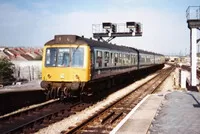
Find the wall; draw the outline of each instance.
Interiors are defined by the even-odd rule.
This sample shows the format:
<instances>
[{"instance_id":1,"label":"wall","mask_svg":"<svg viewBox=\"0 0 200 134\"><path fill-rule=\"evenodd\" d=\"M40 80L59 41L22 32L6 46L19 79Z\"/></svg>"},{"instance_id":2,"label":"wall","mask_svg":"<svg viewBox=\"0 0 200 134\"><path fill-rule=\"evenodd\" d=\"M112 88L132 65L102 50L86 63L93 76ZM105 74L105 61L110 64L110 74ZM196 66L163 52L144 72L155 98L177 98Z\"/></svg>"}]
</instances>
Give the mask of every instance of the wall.
<instances>
[{"instance_id":1,"label":"wall","mask_svg":"<svg viewBox=\"0 0 200 134\"><path fill-rule=\"evenodd\" d=\"M32 80L36 80L41 79L41 75L42 61L13 61L11 62L15 65L14 76L14 77L18 79L21 78L26 79L30 81Z\"/></svg>"}]
</instances>

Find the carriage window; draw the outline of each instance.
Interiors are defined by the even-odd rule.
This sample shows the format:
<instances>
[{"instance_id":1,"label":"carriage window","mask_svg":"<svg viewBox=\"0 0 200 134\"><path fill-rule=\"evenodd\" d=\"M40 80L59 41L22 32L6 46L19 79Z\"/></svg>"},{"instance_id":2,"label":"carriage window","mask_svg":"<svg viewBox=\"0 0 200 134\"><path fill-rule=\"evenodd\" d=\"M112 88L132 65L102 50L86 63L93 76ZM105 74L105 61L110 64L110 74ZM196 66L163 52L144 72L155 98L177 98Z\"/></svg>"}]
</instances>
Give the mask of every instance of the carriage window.
<instances>
[{"instance_id":1,"label":"carriage window","mask_svg":"<svg viewBox=\"0 0 200 134\"><path fill-rule=\"evenodd\" d=\"M122 65L125 65L125 61L126 55L124 54L122 54Z\"/></svg>"},{"instance_id":2,"label":"carriage window","mask_svg":"<svg viewBox=\"0 0 200 134\"><path fill-rule=\"evenodd\" d=\"M147 56L146 61L148 63L152 62L150 60L150 56Z\"/></svg>"},{"instance_id":3,"label":"carriage window","mask_svg":"<svg viewBox=\"0 0 200 134\"><path fill-rule=\"evenodd\" d=\"M72 48L72 53L71 51L72 55L72 65L70 66L75 67L83 67L83 65L84 61L83 63L84 59L83 60L84 56L84 49L82 48Z\"/></svg>"},{"instance_id":4,"label":"carriage window","mask_svg":"<svg viewBox=\"0 0 200 134\"><path fill-rule=\"evenodd\" d=\"M114 63L114 56L113 55L115 54L111 53L110 52L111 60L111 65L115 64Z\"/></svg>"},{"instance_id":5,"label":"carriage window","mask_svg":"<svg viewBox=\"0 0 200 134\"><path fill-rule=\"evenodd\" d=\"M130 56L131 60L131 65L135 64L134 63L134 56L132 55Z\"/></svg>"},{"instance_id":6,"label":"carriage window","mask_svg":"<svg viewBox=\"0 0 200 134\"><path fill-rule=\"evenodd\" d=\"M102 67L102 52L100 51L96 51L96 67Z\"/></svg>"},{"instance_id":7,"label":"carriage window","mask_svg":"<svg viewBox=\"0 0 200 134\"><path fill-rule=\"evenodd\" d=\"M128 61L128 65L132 64L131 63L131 57L130 59L131 55L129 53L127 56Z\"/></svg>"},{"instance_id":8,"label":"carriage window","mask_svg":"<svg viewBox=\"0 0 200 134\"><path fill-rule=\"evenodd\" d=\"M119 59L118 54L119 53L115 53L114 56L114 65L116 66L118 62Z\"/></svg>"},{"instance_id":9,"label":"carriage window","mask_svg":"<svg viewBox=\"0 0 200 134\"><path fill-rule=\"evenodd\" d=\"M119 62L122 66L122 55L123 54L119 53Z\"/></svg>"},{"instance_id":10,"label":"carriage window","mask_svg":"<svg viewBox=\"0 0 200 134\"><path fill-rule=\"evenodd\" d=\"M104 52L104 66L107 67L109 62L109 52Z\"/></svg>"},{"instance_id":11,"label":"carriage window","mask_svg":"<svg viewBox=\"0 0 200 134\"><path fill-rule=\"evenodd\" d=\"M46 50L46 59L45 66L50 66L48 67L52 66L56 66L56 55L57 49L55 48L49 48L47 49Z\"/></svg>"},{"instance_id":12,"label":"carriage window","mask_svg":"<svg viewBox=\"0 0 200 134\"><path fill-rule=\"evenodd\" d=\"M143 55L141 56L140 57L140 63L145 63L145 56Z\"/></svg>"}]
</instances>

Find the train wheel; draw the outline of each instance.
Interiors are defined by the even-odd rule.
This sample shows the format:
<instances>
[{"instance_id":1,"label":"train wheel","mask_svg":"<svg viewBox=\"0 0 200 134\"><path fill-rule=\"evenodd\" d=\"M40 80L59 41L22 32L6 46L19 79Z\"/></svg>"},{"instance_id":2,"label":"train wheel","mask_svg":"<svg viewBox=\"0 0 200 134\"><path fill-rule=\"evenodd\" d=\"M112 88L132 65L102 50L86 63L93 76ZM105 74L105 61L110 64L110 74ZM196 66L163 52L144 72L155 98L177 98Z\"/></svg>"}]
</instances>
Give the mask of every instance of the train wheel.
<instances>
[{"instance_id":1,"label":"train wheel","mask_svg":"<svg viewBox=\"0 0 200 134\"><path fill-rule=\"evenodd\" d=\"M69 96L67 87L65 87L63 91L64 95L64 96L68 97Z\"/></svg>"},{"instance_id":2,"label":"train wheel","mask_svg":"<svg viewBox=\"0 0 200 134\"><path fill-rule=\"evenodd\" d=\"M57 98L57 90L59 89L55 88L53 92L53 99Z\"/></svg>"},{"instance_id":3,"label":"train wheel","mask_svg":"<svg viewBox=\"0 0 200 134\"><path fill-rule=\"evenodd\" d=\"M54 88L53 87L50 91L50 99L54 98L53 97Z\"/></svg>"},{"instance_id":4,"label":"train wheel","mask_svg":"<svg viewBox=\"0 0 200 134\"><path fill-rule=\"evenodd\" d=\"M46 100L49 100L50 98L50 90L48 90L46 94Z\"/></svg>"},{"instance_id":5,"label":"train wheel","mask_svg":"<svg viewBox=\"0 0 200 134\"><path fill-rule=\"evenodd\" d=\"M61 93L61 87L59 87L57 88L56 97L60 97Z\"/></svg>"}]
</instances>

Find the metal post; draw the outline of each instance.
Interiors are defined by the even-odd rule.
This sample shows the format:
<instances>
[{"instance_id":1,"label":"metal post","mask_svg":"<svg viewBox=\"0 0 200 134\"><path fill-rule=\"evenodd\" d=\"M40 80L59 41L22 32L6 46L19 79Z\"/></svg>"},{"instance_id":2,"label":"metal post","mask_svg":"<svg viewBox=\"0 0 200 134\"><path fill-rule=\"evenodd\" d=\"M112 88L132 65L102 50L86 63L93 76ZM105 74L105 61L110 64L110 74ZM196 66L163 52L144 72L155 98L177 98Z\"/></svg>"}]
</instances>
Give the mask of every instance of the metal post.
<instances>
[{"instance_id":1,"label":"metal post","mask_svg":"<svg viewBox=\"0 0 200 134\"><path fill-rule=\"evenodd\" d=\"M190 85L193 87L196 87L196 78L197 72L196 68L197 62L196 51L196 47L197 43L196 45L197 37L197 29L195 28L191 28L190 33L190 50L191 48L190 53L190 60L191 58L190 62L191 64L191 68L190 83L191 81Z\"/></svg>"}]
</instances>

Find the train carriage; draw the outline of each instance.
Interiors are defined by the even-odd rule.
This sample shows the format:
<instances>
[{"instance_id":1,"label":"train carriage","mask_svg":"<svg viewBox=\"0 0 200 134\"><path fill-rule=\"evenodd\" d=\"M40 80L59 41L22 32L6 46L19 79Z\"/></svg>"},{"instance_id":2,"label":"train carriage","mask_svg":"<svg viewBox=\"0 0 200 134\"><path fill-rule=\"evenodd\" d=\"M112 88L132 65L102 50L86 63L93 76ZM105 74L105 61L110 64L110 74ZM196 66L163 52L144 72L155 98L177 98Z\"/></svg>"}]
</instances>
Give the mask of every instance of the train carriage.
<instances>
[{"instance_id":1,"label":"train carriage","mask_svg":"<svg viewBox=\"0 0 200 134\"><path fill-rule=\"evenodd\" d=\"M90 89L91 85L96 86L95 83L99 82L108 83L108 85L111 85L113 77L117 76L137 70L155 65L156 63L163 64L162 61L159 61L159 57L164 57L161 55L157 54L140 50L133 48L124 46L120 46L104 42L97 41L74 35L56 35L54 39L50 41L45 44L43 52L42 80L41 87L46 89L51 92L55 92L59 95L64 94L65 96L70 94L73 92L77 92L79 93L83 91L83 89Z\"/></svg>"}]
</instances>

